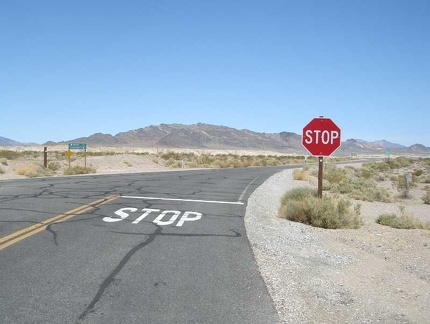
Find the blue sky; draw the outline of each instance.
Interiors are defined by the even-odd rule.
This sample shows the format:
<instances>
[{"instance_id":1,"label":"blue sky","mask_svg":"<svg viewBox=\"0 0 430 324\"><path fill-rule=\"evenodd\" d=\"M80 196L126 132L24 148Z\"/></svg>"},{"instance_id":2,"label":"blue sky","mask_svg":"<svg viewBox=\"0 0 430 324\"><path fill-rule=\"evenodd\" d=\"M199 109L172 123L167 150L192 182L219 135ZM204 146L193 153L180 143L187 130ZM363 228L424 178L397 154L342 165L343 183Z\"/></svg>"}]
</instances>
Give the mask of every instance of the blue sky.
<instances>
[{"instance_id":1,"label":"blue sky","mask_svg":"<svg viewBox=\"0 0 430 324\"><path fill-rule=\"evenodd\" d=\"M98 132L112 134L162 123L209 123L268 133L286 131L301 133L304 126L314 117L322 115L329 117L342 129L342 139L355 138L371 141L383 139L406 145L418 143L430 146L430 0L325 0L203 1L130 0L126 1L73 0L15 0L0 2L0 136L23 142L42 142L68 140Z\"/></svg>"}]
</instances>

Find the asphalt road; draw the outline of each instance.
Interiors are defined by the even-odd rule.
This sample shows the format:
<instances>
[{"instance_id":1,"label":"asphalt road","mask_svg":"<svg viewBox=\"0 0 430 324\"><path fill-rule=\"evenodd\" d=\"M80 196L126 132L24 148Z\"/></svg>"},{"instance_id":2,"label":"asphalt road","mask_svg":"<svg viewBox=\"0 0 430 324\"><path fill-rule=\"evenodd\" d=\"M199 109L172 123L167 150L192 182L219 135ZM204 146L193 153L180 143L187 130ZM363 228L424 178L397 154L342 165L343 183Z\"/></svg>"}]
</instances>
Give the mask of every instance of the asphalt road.
<instances>
[{"instance_id":1,"label":"asphalt road","mask_svg":"<svg viewBox=\"0 0 430 324\"><path fill-rule=\"evenodd\" d=\"M270 176L284 168L258 168L89 176L6 181L0 182L0 323L192 323L278 323L277 315L257 268L246 236L243 219L247 200L252 191Z\"/></svg>"}]
</instances>

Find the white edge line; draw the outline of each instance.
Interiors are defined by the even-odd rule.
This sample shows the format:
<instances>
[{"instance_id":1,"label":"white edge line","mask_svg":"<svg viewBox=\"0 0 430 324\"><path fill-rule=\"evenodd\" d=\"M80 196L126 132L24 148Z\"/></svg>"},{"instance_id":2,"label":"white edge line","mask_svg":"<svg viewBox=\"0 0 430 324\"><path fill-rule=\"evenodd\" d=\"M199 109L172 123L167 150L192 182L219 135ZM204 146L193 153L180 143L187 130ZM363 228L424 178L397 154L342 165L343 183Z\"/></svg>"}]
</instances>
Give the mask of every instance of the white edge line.
<instances>
[{"instance_id":1,"label":"white edge line","mask_svg":"<svg viewBox=\"0 0 430 324\"><path fill-rule=\"evenodd\" d=\"M240 205L244 205L244 203L240 201L236 202L218 201L202 200L182 199L170 198L150 197L130 196L121 196L121 198L132 199L154 200L173 201L192 202L212 203L219 204L223 204Z\"/></svg>"},{"instance_id":2,"label":"white edge line","mask_svg":"<svg viewBox=\"0 0 430 324\"><path fill-rule=\"evenodd\" d=\"M249 188L258 178L258 177L254 179L246 186L246 187L239 198L239 202L243 202L242 201L246 193Z\"/></svg>"}]
</instances>

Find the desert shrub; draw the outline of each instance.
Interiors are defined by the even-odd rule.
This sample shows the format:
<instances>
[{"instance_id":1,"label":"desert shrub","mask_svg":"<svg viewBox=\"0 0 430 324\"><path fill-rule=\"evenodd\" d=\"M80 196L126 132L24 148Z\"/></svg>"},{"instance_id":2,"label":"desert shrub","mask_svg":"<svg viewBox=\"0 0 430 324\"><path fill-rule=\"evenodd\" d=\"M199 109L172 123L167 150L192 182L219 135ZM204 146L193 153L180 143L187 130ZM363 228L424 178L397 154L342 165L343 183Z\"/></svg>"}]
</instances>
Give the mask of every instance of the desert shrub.
<instances>
[{"instance_id":1,"label":"desert shrub","mask_svg":"<svg viewBox=\"0 0 430 324\"><path fill-rule=\"evenodd\" d=\"M430 186L427 186L425 187L426 193L422 198L422 200L423 200L425 204L430 204Z\"/></svg>"},{"instance_id":2,"label":"desert shrub","mask_svg":"<svg viewBox=\"0 0 430 324\"><path fill-rule=\"evenodd\" d=\"M405 214L404 207L400 207L400 211L401 215L400 216L394 213L388 213L379 215L376 221L379 224L399 229L423 229L430 230L430 222L424 223L419 220L411 215Z\"/></svg>"},{"instance_id":3,"label":"desert shrub","mask_svg":"<svg viewBox=\"0 0 430 324\"><path fill-rule=\"evenodd\" d=\"M19 152L8 150L0 150L0 158L4 158L8 160L14 160L19 158L23 156L24 156L24 154L23 152Z\"/></svg>"},{"instance_id":4,"label":"desert shrub","mask_svg":"<svg viewBox=\"0 0 430 324\"><path fill-rule=\"evenodd\" d=\"M414 169L413 175L417 177L421 176L424 172L422 169L416 169L415 171Z\"/></svg>"},{"instance_id":5,"label":"desert shrub","mask_svg":"<svg viewBox=\"0 0 430 324\"><path fill-rule=\"evenodd\" d=\"M309 181L311 177L310 178L310 174L302 169L294 169L293 174L293 179L296 180L305 181Z\"/></svg>"},{"instance_id":6,"label":"desert shrub","mask_svg":"<svg viewBox=\"0 0 430 324\"><path fill-rule=\"evenodd\" d=\"M362 226L363 222L359 215L360 213L360 207L358 206L351 210L352 203L348 200L337 196L324 196L318 199L316 190L309 188L296 188L286 193L282 198L279 212L279 216L295 222L300 222L305 224L328 229L347 228L358 228Z\"/></svg>"},{"instance_id":7,"label":"desert shrub","mask_svg":"<svg viewBox=\"0 0 430 324\"><path fill-rule=\"evenodd\" d=\"M209 166L214 162L214 158L206 154L201 154L197 159L197 163L200 165L205 166Z\"/></svg>"},{"instance_id":8,"label":"desert shrub","mask_svg":"<svg viewBox=\"0 0 430 324\"><path fill-rule=\"evenodd\" d=\"M176 152L167 152L169 153L165 153L161 155L161 158L167 161L168 160L172 160L170 159L176 160L181 159L181 154Z\"/></svg>"},{"instance_id":9,"label":"desert shrub","mask_svg":"<svg viewBox=\"0 0 430 324\"><path fill-rule=\"evenodd\" d=\"M50 170L55 172L56 171L60 169L61 167L59 163L57 162L50 162L48 165L48 169L50 169Z\"/></svg>"},{"instance_id":10,"label":"desert shrub","mask_svg":"<svg viewBox=\"0 0 430 324\"><path fill-rule=\"evenodd\" d=\"M360 172L360 176L366 179L370 179L374 177L378 174L379 174L379 171L376 169L371 168L367 167L363 167Z\"/></svg>"},{"instance_id":11,"label":"desert shrub","mask_svg":"<svg viewBox=\"0 0 430 324\"><path fill-rule=\"evenodd\" d=\"M174 159L169 159L165 164L166 167L175 168L181 168L182 164L182 161L178 161Z\"/></svg>"},{"instance_id":12,"label":"desert shrub","mask_svg":"<svg viewBox=\"0 0 430 324\"><path fill-rule=\"evenodd\" d=\"M20 175L23 175L30 178L46 176L51 175L51 171L48 169L46 169L39 165L33 164L27 164L29 165L24 165L20 166L15 169L15 172Z\"/></svg>"},{"instance_id":13,"label":"desert shrub","mask_svg":"<svg viewBox=\"0 0 430 324\"><path fill-rule=\"evenodd\" d=\"M0 158L0 163L5 166L9 165L8 164L7 159L5 158Z\"/></svg>"},{"instance_id":14,"label":"desert shrub","mask_svg":"<svg viewBox=\"0 0 430 324\"><path fill-rule=\"evenodd\" d=\"M66 169L63 174L66 175L74 175L85 174L96 173L96 169L93 167L74 166Z\"/></svg>"},{"instance_id":15,"label":"desert shrub","mask_svg":"<svg viewBox=\"0 0 430 324\"><path fill-rule=\"evenodd\" d=\"M347 194L350 198L365 201L371 201L391 202L391 195L386 189L378 187L375 180L358 177L353 177L342 181L336 185L331 187L330 190L335 193Z\"/></svg>"},{"instance_id":16,"label":"desert shrub","mask_svg":"<svg viewBox=\"0 0 430 324\"><path fill-rule=\"evenodd\" d=\"M347 171L344 169L336 167L335 165L327 164L324 171L323 172L323 178L329 181L331 185L332 184L335 184L340 182L344 180L346 180L346 175Z\"/></svg>"},{"instance_id":17,"label":"desert shrub","mask_svg":"<svg viewBox=\"0 0 430 324\"><path fill-rule=\"evenodd\" d=\"M0 174L4 174L5 173L4 169L0 167Z\"/></svg>"},{"instance_id":18,"label":"desert shrub","mask_svg":"<svg viewBox=\"0 0 430 324\"><path fill-rule=\"evenodd\" d=\"M393 181L393 186L401 193L401 197L406 198L408 198L409 194L409 190L414 187L416 187L416 178L413 174L409 174L411 175L411 182L408 183L407 179L407 175L403 174L393 178L392 183Z\"/></svg>"}]
</instances>

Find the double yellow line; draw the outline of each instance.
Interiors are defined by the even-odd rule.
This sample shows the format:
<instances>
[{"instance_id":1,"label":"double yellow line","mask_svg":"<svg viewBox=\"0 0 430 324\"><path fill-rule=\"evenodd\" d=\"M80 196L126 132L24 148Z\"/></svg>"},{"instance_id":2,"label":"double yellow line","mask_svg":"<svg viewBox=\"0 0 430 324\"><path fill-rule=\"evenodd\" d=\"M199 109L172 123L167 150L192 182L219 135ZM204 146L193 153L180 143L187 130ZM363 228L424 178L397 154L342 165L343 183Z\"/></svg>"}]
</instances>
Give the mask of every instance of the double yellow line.
<instances>
[{"instance_id":1,"label":"double yellow line","mask_svg":"<svg viewBox=\"0 0 430 324\"><path fill-rule=\"evenodd\" d=\"M105 204L114 200L120 196L108 196L103 198L68 211L64 213L38 223L13 233L4 237L0 238L0 251L9 246L21 241L46 229L49 225L60 223L65 221L71 218L89 211L101 205Z\"/></svg>"}]
</instances>

